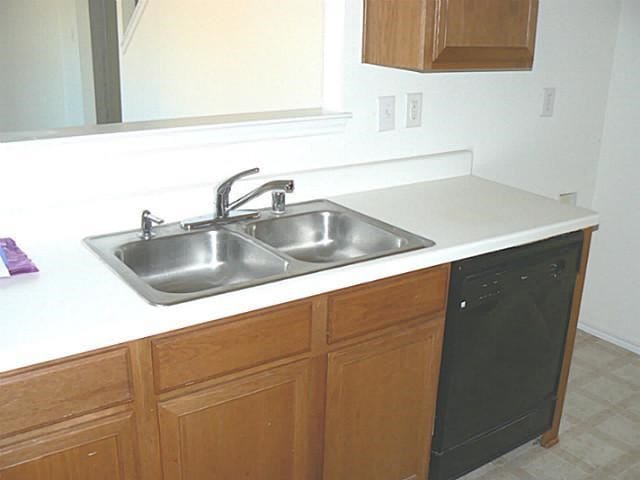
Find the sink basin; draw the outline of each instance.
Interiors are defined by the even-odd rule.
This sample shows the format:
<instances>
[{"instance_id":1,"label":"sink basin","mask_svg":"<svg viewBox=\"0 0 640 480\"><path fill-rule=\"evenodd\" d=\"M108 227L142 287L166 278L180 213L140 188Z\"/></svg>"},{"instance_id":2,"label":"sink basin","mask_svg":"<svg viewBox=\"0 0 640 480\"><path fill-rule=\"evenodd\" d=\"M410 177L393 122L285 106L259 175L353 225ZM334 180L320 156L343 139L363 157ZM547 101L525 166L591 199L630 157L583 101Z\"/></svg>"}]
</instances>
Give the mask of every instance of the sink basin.
<instances>
[{"instance_id":1,"label":"sink basin","mask_svg":"<svg viewBox=\"0 0 640 480\"><path fill-rule=\"evenodd\" d=\"M286 270L287 262L265 249L234 233L222 230L183 235L176 235L148 241L141 240L123 245L115 250L115 256L134 272L142 281L159 291L173 293L189 293L223 287L284 273Z\"/></svg>"},{"instance_id":2,"label":"sink basin","mask_svg":"<svg viewBox=\"0 0 640 480\"><path fill-rule=\"evenodd\" d=\"M287 277L289 265L287 260L247 237L225 229L214 229L191 233L182 232L177 224L171 224L156 229L157 237L150 240L141 240L138 236L139 231L131 231L86 238L85 243L93 250L124 280L137 292L152 304L168 305L251 286Z\"/></svg>"},{"instance_id":3,"label":"sink basin","mask_svg":"<svg viewBox=\"0 0 640 480\"><path fill-rule=\"evenodd\" d=\"M189 232L182 230L178 223L154 227L155 238L143 241L139 236L139 229L86 238L85 243L121 278L150 303L160 305L168 305L249 287L389 255L432 246L432 241L325 200L317 200L287 206L286 213L275 213L270 210L260 210L260 219L249 219Z\"/></svg>"},{"instance_id":4,"label":"sink basin","mask_svg":"<svg viewBox=\"0 0 640 480\"><path fill-rule=\"evenodd\" d=\"M362 219L354 212L326 210L308 212L282 217L277 217L252 223L247 228L247 233L255 238L300 261L316 263L330 263L347 261L364 257L378 256L401 250L410 244L408 237L394 230L382 228Z\"/></svg>"}]
</instances>

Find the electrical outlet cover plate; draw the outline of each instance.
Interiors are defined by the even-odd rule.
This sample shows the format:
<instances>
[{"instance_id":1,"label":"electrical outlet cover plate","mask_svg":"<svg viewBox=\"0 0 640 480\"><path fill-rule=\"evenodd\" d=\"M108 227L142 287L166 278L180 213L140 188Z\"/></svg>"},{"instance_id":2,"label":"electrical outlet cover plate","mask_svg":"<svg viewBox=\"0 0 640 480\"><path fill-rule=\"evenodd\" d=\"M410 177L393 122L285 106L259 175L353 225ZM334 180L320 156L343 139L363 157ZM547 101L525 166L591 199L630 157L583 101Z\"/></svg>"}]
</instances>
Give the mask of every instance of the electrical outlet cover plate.
<instances>
[{"instance_id":1,"label":"electrical outlet cover plate","mask_svg":"<svg viewBox=\"0 0 640 480\"><path fill-rule=\"evenodd\" d=\"M577 204L577 192L569 192L565 193L560 193L559 198L560 202L570 205L576 206Z\"/></svg>"},{"instance_id":2,"label":"electrical outlet cover plate","mask_svg":"<svg viewBox=\"0 0 640 480\"><path fill-rule=\"evenodd\" d=\"M421 127L422 113L422 93L408 93L406 96L406 128Z\"/></svg>"}]
</instances>

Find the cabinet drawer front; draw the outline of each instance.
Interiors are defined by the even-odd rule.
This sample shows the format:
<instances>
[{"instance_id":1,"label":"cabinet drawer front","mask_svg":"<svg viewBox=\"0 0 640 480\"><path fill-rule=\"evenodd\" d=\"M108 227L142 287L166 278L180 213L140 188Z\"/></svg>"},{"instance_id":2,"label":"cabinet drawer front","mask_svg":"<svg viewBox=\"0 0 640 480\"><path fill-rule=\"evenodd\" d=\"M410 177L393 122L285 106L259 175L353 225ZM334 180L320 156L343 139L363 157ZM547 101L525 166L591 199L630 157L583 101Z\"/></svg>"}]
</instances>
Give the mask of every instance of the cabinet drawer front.
<instances>
[{"instance_id":1,"label":"cabinet drawer front","mask_svg":"<svg viewBox=\"0 0 640 480\"><path fill-rule=\"evenodd\" d=\"M304 352L309 351L312 313L311 302L305 302L251 314L241 317L237 320L219 325L212 325L154 340L152 344L156 391L165 391L185 385L213 378Z\"/></svg>"},{"instance_id":2,"label":"cabinet drawer front","mask_svg":"<svg viewBox=\"0 0 640 480\"><path fill-rule=\"evenodd\" d=\"M123 348L113 351L20 372L0 377L0 437L76 416L102 408L130 401L132 397L128 350Z\"/></svg>"},{"instance_id":3,"label":"cabinet drawer front","mask_svg":"<svg viewBox=\"0 0 640 480\"><path fill-rule=\"evenodd\" d=\"M349 289L329 296L328 344L427 315L435 314L445 310L449 270L448 264L437 267Z\"/></svg>"}]
</instances>

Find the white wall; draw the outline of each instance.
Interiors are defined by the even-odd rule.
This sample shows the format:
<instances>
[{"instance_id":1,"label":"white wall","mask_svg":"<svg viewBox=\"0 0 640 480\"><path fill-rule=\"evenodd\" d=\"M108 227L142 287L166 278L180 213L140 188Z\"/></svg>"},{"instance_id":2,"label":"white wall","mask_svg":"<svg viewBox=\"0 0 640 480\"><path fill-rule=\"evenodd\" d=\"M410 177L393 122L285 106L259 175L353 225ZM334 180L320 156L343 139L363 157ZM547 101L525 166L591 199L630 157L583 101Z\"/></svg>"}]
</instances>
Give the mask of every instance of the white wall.
<instances>
[{"instance_id":1,"label":"white wall","mask_svg":"<svg viewBox=\"0 0 640 480\"><path fill-rule=\"evenodd\" d=\"M36 0L3 0L0 12L0 29L7 38L0 46L0 59L2 82L0 92L0 131L22 131L64 127L85 124L85 107L82 92L82 64L79 46L78 18L76 10L75 0L50 0L43 2Z\"/></svg>"},{"instance_id":2,"label":"white wall","mask_svg":"<svg viewBox=\"0 0 640 480\"><path fill-rule=\"evenodd\" d=\"M315 107L322 104L322 76L323 0L217 0L213 2L209 0L152 0L146 5L139 23L121 60L123 119L130 121Z\"/></svg>"},{"instance_id":3,"label":"white wall","mask_svg":"<svg viewBox=\"0 0 640 480\"><path fill-rule=\"evenodd\" d=\"M640 168L640 4L637 0L624 0L621 14L608 100L596 189L593 205L601 214L600 230L594 234L592 250L582 311L582 321L586 326L626 343L640 353L640 305L637 300L640 289L640 262L638 256L640 249L640 191L638 184Z\"/></svg>"},{"instance_id":4,"label":"white wall","mask_svg":"<svg viewBox=\"0 0 640 480\"><path fill-rule=\"evenodd\" d=\"M328 52L327 102L354 113L344 135L259 142L182 150L170 149L129 154L117 148L117 141L111 141L106 149L103 140L95 140L95 148L55 142L55 147L46 142L0 145L5 151L4 158L13 158L12 167L32 177L33 190L52 201L62 194L70 198L80 189L91 187L94 194L145 188L154 189L191 184L215 183L223 177L244 168L258 166L268 173L315 168L468 148L474 150L475 174L553 197L562 192L577 191L579 204L589 207L592 198L619 10L620 0L541 0L535 62L532 72L423 74L361 64L362 2L355 0L326 0L330 15L326 26L328 39L335 44ZM376 132L376 98L380 95L396 95L398 100L398 120L404 118L403 93L418 91L424 94L423 127L407 129L399 125L393 132ZM556 113L553 118L540 118L543 87L557 87ZM84 181L66 184L69 171ZM37 203L38 199L30 196L24 201Z\"/></svg>"}]
</instances>

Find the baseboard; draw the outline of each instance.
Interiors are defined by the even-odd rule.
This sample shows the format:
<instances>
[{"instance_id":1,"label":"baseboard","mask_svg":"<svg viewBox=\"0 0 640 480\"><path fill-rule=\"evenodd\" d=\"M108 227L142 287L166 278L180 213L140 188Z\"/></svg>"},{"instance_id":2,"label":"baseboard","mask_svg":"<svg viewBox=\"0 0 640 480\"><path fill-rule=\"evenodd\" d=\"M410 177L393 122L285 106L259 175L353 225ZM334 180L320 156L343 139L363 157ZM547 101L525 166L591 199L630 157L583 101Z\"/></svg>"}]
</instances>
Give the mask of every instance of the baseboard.
<instances>
[{"instance_id":1,"label":"baseboard","mask_svg":"<svg viewBox=\"0 0 640 480\"><path fill-rule=\"evenodd\" d=\"M578 323L578 329L618 346L634 353L640 355L640 346L623 340L618 337L608 334L596 328L590 326L583 323Z\"/></svg>"}]
</instances>

